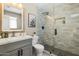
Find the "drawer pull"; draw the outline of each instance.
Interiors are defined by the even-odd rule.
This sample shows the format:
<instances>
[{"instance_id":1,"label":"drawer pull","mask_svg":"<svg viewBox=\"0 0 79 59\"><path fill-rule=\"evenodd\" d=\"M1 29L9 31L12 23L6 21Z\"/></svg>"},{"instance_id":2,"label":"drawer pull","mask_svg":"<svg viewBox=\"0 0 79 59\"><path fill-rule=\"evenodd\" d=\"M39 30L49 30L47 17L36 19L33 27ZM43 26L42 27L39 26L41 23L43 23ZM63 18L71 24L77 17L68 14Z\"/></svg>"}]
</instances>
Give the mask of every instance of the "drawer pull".
<instances>
[{"instance_id":1,"label":"drawer pull","mask_svg":"<svg viewBox=\"0 0 79 59\"><path fill-rule=\"evenodd\" d=\"M21 56L23 56L23 49L21 49Z\"/></svg>"},{"instance_id":2,"label":"drawer pull","mask_svg":"<svg viewBox=\"0 0 79 59\"><path fill-rule=\"evenodd\" d=\"M18 55L19 57L21 53L19 49L18 51Z\"/></svg>"}]
</instances>

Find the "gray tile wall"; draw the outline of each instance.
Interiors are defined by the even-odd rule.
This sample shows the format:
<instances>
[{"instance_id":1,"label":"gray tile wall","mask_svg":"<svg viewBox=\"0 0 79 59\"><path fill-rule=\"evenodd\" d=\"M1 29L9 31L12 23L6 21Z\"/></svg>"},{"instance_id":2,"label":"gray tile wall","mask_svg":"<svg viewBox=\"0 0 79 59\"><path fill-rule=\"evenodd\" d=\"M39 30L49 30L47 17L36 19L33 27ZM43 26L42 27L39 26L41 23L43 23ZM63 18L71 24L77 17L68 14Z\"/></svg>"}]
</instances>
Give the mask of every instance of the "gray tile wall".
<instances>
[{"instance_id":1,"label":"gray tile wall","mask_svg":"<svg viewBox=\"0 0 79 59\"><path fill-rule=\"evenodd\" d=\"M53 4L51 10L54 10L54 12L53 11L49 11L52 16L52 19L50 19L46 18L45 21L45 27L44 38L44 42L49 45L52 46L54 45L54 47L65 51L68 51L74 54L78 54L79 56L79 16L73 17L72 16L72 15L77 14L79 13L78 9L79 11L79 5L78 7L79 4L54 4L54 9L53 8ZM57 31L57 35L55 37L54 33L54 30L56 27ZM63 20L66 20L64 21L67 23L63 24ZM62 17L65 17L65 19L64 19ZM54 15L52 14L54 13ZM60 18L61 18L62 18L61 20Z\"/></svg>"}]
</instances>

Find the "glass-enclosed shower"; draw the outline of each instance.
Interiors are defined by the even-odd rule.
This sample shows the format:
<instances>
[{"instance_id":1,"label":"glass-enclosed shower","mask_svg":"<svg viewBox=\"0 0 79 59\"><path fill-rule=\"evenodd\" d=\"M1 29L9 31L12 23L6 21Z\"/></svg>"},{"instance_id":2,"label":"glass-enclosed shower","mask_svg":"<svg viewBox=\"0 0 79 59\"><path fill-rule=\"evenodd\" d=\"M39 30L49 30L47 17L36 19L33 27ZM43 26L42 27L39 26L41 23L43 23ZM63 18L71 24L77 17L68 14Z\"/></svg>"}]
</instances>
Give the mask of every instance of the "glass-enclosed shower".
<instances>
[{"instance_id":1,"label":"glass-enclosed shower","mask_svg":"<svg viewBox=\"0 0 79 59\"><path fill-rule=\"evenodd\" d=\"M38 29L38 34L41 38L42 41L46 48L47 49L52 53L54 53L58 55L79 55L79 4L75 3L76 4L72 3L64 3L66 4L62 3L64 4L60 3L53 3L49 4L45 4L40 8L38 8L38 13L39 15L37 23L38 23L38 26L37 26L39 30ZM43 27L44 29L41 28Z\"/></svg>"}]
</instances>

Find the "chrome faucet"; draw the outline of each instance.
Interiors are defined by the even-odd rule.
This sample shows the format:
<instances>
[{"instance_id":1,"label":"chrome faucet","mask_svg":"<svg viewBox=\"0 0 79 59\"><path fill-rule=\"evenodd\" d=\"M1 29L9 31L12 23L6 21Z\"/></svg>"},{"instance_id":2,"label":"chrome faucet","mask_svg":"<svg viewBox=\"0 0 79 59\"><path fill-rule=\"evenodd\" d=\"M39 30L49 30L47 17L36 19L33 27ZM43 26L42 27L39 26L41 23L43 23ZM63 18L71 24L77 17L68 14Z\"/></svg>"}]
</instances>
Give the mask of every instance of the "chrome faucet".
<instances>
[{"instance_id":1,"label":"chrome faucet","mask_svg":"<svg viewBox=\"0 0 79 59\"><path fill-rule=\"evenodd\" d=\"M12 36L10 37L15 37L15 32L12 32Z\"/></svg>"}]
</instances>

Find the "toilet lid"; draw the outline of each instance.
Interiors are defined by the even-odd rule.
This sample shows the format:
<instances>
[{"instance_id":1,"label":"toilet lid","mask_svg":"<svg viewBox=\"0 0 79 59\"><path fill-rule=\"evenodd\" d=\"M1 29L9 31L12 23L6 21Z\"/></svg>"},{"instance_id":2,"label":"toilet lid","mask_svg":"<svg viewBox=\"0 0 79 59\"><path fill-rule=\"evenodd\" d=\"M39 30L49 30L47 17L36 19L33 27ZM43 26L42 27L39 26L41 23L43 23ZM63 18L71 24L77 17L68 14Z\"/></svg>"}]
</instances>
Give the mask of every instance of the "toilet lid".
<instances>
[{"instance_id":1,"label":"toilet lid","mask_svg":"<svg viewBox=\"0 0 79 59\"><path fill-rule=\"evenodd\" d=\"M33 44L34 48L39 49L44 49L44 46L40 44L35 44L34 46Z\"/></svg>"}]
</instances>

